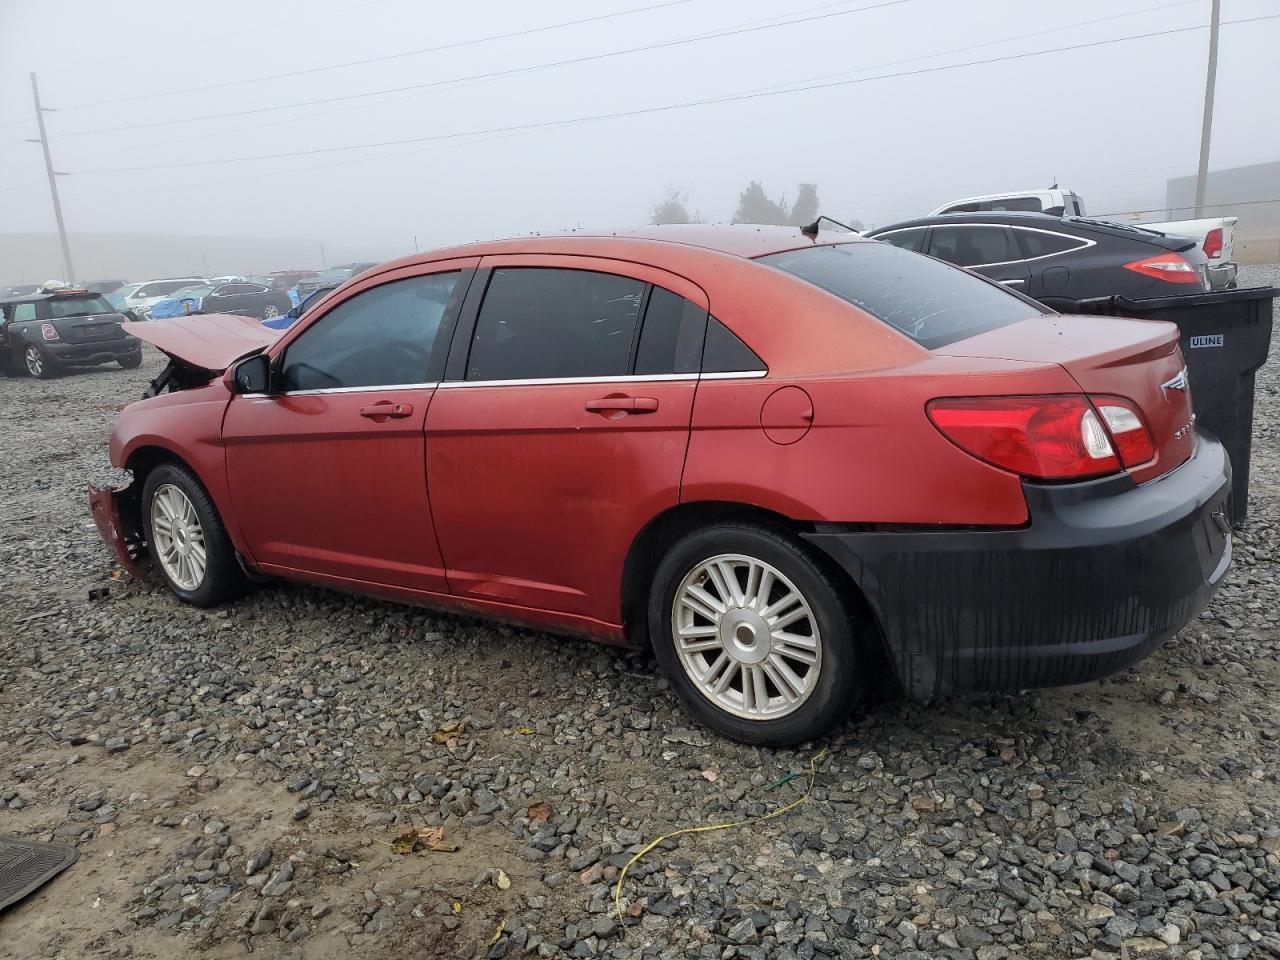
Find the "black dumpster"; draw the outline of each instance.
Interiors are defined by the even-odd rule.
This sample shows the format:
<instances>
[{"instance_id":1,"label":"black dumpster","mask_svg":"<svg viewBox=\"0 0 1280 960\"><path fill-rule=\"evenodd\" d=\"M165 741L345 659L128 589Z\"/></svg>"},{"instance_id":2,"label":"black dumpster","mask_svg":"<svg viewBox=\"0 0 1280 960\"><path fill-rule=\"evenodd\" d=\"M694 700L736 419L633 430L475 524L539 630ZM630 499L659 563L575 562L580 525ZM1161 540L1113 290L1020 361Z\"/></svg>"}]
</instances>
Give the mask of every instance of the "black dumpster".
<instances>
[{"instance_id":1,"label":"black dumpster","mask_svg":"<svg viewBox=\"0 0 1280 960\"><path fill-rule=\"evenodd\" d=\"M1216 435L1228 451L1233 468L1232 521L1237 527L1247 514L1253 415L1255 372L1268 357L1273 323L1272 299L1280 295L1280 287L1258 287L1137 300L1114 296L1079 301L1077 312L1168 321L1177 324L1181 331L1181 345L1188 371L1197 425Z\"/></svg>"}]
</instances>

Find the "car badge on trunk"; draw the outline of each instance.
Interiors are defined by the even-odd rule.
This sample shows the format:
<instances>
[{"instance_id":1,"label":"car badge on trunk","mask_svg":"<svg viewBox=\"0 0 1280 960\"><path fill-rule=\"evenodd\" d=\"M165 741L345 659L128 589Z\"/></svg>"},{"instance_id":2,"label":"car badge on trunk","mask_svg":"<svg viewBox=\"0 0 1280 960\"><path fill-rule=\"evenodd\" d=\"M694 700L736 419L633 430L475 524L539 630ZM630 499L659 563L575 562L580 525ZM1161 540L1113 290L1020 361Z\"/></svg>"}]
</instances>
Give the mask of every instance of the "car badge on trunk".
<instances>
[{"instance_id":1,"label":"car badge on trunk","mask_svg":"<svg viewBox=\"0 0 1280 960\"><path fill-rule=\"evenodd\" d=\"M1184 366L1174 377L1162 383L1160 386L1163 395L1169 390L1176 390L1184 392L1188 391L1189 383L1187 373L1187 368Z\"/></svg>"}]
</instances>

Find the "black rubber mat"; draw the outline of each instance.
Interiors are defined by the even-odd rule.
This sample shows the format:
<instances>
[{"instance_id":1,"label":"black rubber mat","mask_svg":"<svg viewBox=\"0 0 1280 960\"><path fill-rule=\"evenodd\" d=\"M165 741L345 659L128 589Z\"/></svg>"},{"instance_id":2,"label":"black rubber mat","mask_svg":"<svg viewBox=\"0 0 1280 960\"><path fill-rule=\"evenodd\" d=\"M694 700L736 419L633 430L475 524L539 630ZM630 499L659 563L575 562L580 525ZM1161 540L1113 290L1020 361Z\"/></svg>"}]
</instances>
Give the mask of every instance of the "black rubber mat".
<instances>
[{"instance_id":1,"label":"black rubber mat","mask_svg":"<svg viewBox=\"0 0 1280 960\"><path fill-rule=\"evenodd\" d=\"M20 900L43 885L78 859L78 851L73 847L55 844L39 843L0 837L0 911Z\"/></svg>"}]
</instances>

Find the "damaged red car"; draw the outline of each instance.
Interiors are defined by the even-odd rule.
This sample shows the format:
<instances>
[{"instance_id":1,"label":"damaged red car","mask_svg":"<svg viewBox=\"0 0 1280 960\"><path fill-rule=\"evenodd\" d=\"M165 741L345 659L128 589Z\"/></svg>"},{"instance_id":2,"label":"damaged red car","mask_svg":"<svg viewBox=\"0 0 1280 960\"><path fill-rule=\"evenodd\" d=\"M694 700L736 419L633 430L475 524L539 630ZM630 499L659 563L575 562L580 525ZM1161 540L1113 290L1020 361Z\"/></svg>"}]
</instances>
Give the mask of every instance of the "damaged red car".
<instances>
[{"instance_id":1,"label":"damaged red car","mask_svg":"<svg viewBox=\"0 0 1280 960\"><path fill-rule=\"evenodd\" d=\"M792 744L827 731L888 668L911 698L1078 683L1104 676L1140 660L1198 614L1224 576L1232 553L1226 518L1230 465L1220 443L1197 431L1176 327L1156 322L1061 315L965 270L876 241L786 228L692 226L627 235L526 238L420 254L370 269L337 288L282 335L235 316L206 316L125 326L172 358L145 398L122 411L111 438L111 461L134 476L128 489L90 491L94 516L121 563L139 577L153 568L178 598L201 607L227 602L261 576L298 580L651 648L688 710L726 735L759 744Z\"/></svg>"}]
</instances>

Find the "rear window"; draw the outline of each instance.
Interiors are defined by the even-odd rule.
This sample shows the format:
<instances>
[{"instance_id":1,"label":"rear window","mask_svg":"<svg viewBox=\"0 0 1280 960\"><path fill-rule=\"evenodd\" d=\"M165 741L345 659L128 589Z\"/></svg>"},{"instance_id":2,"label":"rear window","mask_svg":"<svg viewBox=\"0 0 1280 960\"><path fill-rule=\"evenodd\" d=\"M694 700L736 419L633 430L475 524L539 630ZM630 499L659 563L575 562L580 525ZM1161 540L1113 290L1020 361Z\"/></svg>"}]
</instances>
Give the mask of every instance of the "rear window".
<instances>
[{"instance_id":1,"label":"rear window","mask_svg":"<svg viewBox=\"0 0 1280 960\"><path fill-rule=\"evenodd\" d=\"M762 257L758 261L803 279L867 312L930 349L1050 312L992 283L944 263L883 243L864 242L806 248Z\"/></svg>"},{"instance_id":2,"label":"rear window","mask_svg":"<svg viewBox=\"0 0 1280 960\"><path fill-rule=\"evenodd\" d=\"M115 313L114 309L101 294L84 296L60 297L46 300L42 311L47 319L54 319Z\"/></svg>"}]
</instances>

